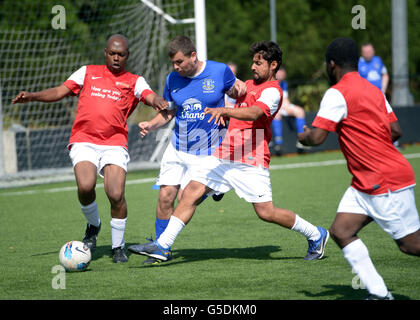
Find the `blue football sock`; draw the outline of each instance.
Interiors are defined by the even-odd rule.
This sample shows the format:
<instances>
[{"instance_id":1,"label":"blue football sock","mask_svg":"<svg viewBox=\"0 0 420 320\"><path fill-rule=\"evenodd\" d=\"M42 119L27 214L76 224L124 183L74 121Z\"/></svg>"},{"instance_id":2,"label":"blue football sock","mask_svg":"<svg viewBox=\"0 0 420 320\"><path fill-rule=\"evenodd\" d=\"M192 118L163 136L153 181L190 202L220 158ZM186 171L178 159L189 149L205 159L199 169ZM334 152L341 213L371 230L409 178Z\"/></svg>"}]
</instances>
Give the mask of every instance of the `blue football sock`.
<instances>
[{"instance_id":1,"label":"blue football sock","mask_svg":"<svg viewBox=\"0 0 420 320\"><path fill-rule=\"evenodd\" d=\"M160 219L156 218L155 222L155 226L156 240L160 237L160 236L165 230L169 222L169 219Z\"/></svg>"},{"instance_id":2,"label":"blue football sock","mask_svg":"<svg viewBox=\"0 0 420 320\"><path fill-rule=\"evenodd\" d=\"M283 141L282 138L282 120L274 119L272 122L272 127L274 139L273 139L276 145L281 145Z\"/></svg>"},{"instance_id":3,"label":"blue football sock","mask_svg":"<svg viewBox=\"0 0 420 320\"><path fill-rule=\"evenodd\" d=\"M304 127L306 124L305 118L295 118L295 122L297 133L301 133L304 132Z\"/></svg>"}]
</instances>

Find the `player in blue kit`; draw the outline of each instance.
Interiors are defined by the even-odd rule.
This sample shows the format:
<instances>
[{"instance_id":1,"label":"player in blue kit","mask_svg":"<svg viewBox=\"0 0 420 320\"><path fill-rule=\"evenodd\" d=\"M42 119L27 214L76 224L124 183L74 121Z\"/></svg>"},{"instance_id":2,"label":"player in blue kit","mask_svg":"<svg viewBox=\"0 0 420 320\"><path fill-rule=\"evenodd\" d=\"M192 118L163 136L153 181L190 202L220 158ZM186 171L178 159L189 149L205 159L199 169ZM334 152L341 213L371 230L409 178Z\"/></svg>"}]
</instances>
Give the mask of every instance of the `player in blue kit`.
<instances>
[{"instance_id":1,"label":"player in blue kit","mask_svg":"<svg viewBox=\"0 0 420 320\"><path fill-rule=\"evenodd\" d=\"M174 201L181 198L183 189L191 179L188 172L189 167L202 164L203 158L210 156L223 139L226 128L213 122L209 123L210 115L203 113L206 107L212 108L223 107L225 93L234 99L246 93L246 87L244 83L236 78L229 67L225 64L209 60L203 62L198 59L195 46L191 40L184 36L176 36L168 45L168 55L175 71L167 76L163 97L169 102L168 110L158 113L156 117L149 121L139 123L140 133L142 138L152 130L156 130L175 118L175 124L171 139L162 158L159 176L156 185L161 186L156 211L155 232L157 239L165 229L174 210ZM139 245L132 245L127 249L134 253L139 253ZM149 258L143 263L148 264L160 263L159 259ZM215 195L215 200L220 200L220 195Z\"/></svg>"},{"instance_id":2,"label":"player in blue kit","mask_svg":"<svg viewBox=\"0 0 420 320\"><path fill-rule=\"evenodd\" d=\"M365 78L371 83L377 87L384 93L386 92L389 81L389 76L386 68L380 57L375 55L375 51L371 43L367 43L362 45L361 52L361 56L358 63L358 71L361 77Z\"/></svg>"}]
</instances>

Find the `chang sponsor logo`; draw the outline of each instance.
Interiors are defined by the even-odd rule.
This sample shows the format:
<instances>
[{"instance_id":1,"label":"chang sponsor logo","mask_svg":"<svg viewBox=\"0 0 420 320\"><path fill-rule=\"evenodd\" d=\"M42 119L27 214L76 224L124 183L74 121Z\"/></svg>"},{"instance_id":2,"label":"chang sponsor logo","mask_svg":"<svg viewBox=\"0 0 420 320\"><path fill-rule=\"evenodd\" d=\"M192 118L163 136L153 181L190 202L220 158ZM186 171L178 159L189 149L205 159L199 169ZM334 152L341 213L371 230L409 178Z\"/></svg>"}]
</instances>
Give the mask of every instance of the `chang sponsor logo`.
<instances>
[{"instance_id":1,"label":"chang sponsor logo","mask_svg":"<svg viewBox=\"0 0 420 320\"><path fill-rule=\"evenodd\" d=\"M182 105L182 111L180 115L180 119L190 122L194 122L198 120L203 120L205 116L202 104L199 100L193 98L186 100Z\"/></svg>"}]
</instances>

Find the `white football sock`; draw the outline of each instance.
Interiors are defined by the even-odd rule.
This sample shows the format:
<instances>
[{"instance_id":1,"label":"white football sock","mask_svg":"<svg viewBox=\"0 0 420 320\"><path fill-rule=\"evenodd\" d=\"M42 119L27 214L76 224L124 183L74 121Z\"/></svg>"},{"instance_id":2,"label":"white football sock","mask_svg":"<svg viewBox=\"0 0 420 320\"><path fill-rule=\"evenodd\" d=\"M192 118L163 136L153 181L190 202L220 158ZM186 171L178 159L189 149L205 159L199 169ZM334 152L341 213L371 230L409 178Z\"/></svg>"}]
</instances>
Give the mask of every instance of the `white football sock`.
<instances>
[{"instance_id":1,"label":"white football sock","mask_svg":"<svg viewBox=\"0 0 420 320\"><path fill-rule=\"evenodd\" d=\"M160 236L157 240L158 244L163 247L163 248L168 249L172 246L176 238L185 226L185 225L182 220L172 215L167 226L165 230Z\"/></svg>"},{"instance_id":2,"label":"white football sock","mask_svg":"<svg viewBox=\"0 0 420 320\"><path fill-rule=\"evenodd\" d=\"M125 243L124 239L124 235L126 224L127 218L123 219L112 218L110 223L111 227L112 239L112 249L119 247L124 247Z\"/></svg>"},{"instance_id":3,"label":"white football sock","mask_svg":"<svg viewBox=\"0 0 420 320\"><path fill-rule=\"evenodd\" d=\"M388 291L383 279L378 273L375 268L369 256L369 253L367 248L360 238L346 245L342 250L344 256L359 277L361 281L366 287L369 293L377 295L383 297L387 295Z\"/></svg>"},{"instance_id":4,"label":"white football sock","mask_svg":"<svg viewBox=\"0 0 420 320\"><path fill-rule=\"evenodd\" d=\"M308 240L317 240L319 239L321 235L317 227L313 225L296 214L296 219L294 225L291 229L300 233L305 236Z\"/></svg>"},{"instance_id":5,"label":"white football sock","mask_svg":"<svg viewBox=\"0 0 420 320\"><path fill-rule=\"evenodd\" d=\"M86 206L81 205L81 209L86 218L88 223L94 226L98 227L100 224L100 220L99 218L97 205L96 201L95 201L90 204Z\"/></svg>"}]
</instances>

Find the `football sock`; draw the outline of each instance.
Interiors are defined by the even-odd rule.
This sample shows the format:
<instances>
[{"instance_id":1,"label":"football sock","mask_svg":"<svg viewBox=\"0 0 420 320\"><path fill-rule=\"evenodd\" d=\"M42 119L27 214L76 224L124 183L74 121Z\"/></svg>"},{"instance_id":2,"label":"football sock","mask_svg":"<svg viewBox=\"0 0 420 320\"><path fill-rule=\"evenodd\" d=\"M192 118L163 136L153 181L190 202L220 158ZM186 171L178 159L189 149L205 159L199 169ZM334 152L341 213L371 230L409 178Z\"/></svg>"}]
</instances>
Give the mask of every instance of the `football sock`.
<instances>
[{"instance_id":1,"label":"football sock","mask_svg":"<svg viewBox=\"0 0 420 320\"><path fill-rule=\"evenodd\" d=\"M90 204L86 206L81 205L81 209L86 218L88 223L91 225L98 227L100 224L100 220L99 218L97 205L96 201L95 201Z\"/></svg>"},{"instance_id":2,"label":"football sock","mask_svg":"<svg viewBox=\"0 0 420 320\"><path fill-rule=\"evenodd\" d=\"M345 258L359 277L361 281L366 287L366 288L370 294L374 294L383 297L387 295L388 291L383 279L378 273L375 268L369 256L369 253L367 248L360 238L346 245L342 250Z\"/></svg>"},{"instance_id":3,"label":"football sock","mask_svg":"<svg viewBox=\"0 0 420 320\"><path fill-rule=\"evenodd\" d=\"M174 216L171 216L168 225L165 230L160 236L157 240L158 244L163 247L163 248L168 249L172 246L176 238L185 226L185 224L178 218Z\"/></svg>"},{"instance_id":4,"label":"football sock","mask_svg":"<svg viewBox=\"0 0 420 320\"><path fill-rule=\"evenodd\" d=\"M274 139L274 143L277 145L278 145L282 144L283 140L282 139L282 120L274 119L272 122L272 127Z\"/></svg>"},{"instance_id":5,"label":"football sock","mask_svg":"<svg viewBox=\"0 0 420 320\"><path fill-rule=\"evenodd\" d=\"M119 247L124 247L125 243L124 239L124 235L126 224L127 218L123 219L112 218L110 223L111 227L112 241L112 249Z\"/></svg>"},{"instance_id":6,"label":"football sock","mask_svg":"<svg viewBox=\"0 0 420 320\"><path fill-rule=\"evenodd\" d=\"M295 122L297 133L301 133L304 132L304 127L306 124L305 118L297 118L296 116L295 121Z\"/></svg>"},{"instance_id":7,"label":"football sock","mask_svg":"<svg viewBox=\"0 0 420 320\"><path fill-rule=\"evenodd\" d=\"M162 233L163 233L167 226L169 222L169 219L162 219L156 218L155 223L155 231L156 239L158 239Z\"/></svg>"},{"instance_id":8,"label":"football sock","mask_svg":"<svg viewBox=\"0 0 420 320\"><path fill-rule=\"evenodd\" d=\"M317 227L313 225L296 214L296 219L294 224L292 228L290 229L300 233L305 236L308 240L318 240L321 236L321 235Z\"/></svg>"}]
</instances>

